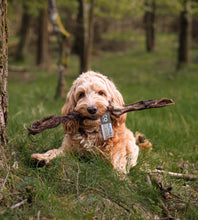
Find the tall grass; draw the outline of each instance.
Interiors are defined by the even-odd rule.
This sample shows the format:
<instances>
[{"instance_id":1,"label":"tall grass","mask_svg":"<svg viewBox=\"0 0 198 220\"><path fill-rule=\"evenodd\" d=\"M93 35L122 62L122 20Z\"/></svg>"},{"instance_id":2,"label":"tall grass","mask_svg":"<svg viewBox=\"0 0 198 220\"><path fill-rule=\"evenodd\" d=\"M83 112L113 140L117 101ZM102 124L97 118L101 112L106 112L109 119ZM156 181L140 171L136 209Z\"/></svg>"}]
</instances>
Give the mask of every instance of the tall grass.
<instances>
[{"instance_id":1,"label":"tall grass","mask_svg":"<svg viewBox=\"0 0 198 220\"><path fill-rule=\"evenodd\" d=\"M132 169L126 179L122 177L107 164L98 157L93 155L86 159L72 155L55 159L50 167L35 167L31 164L30 157L33 152L45 152L46 150L59 147L64 136L63 130L61 126L54 129L45 131L37 136L31 137L27 135L27 127L34 121L50 114L59 114L64 101L60 99L54 100L57 77L55 66L52 61L52 70L48 72L32 68L33 64L28 62L28 74L16 74L10 73L9 80L9 121L8 125L9 147L6 152L7 160L4 159L0 177L2 185L0 197L1 204L0 214L3 219L37 219L41 218L54 219L143 219L148 218L152 219L156 216L162 219L172 217L176 218L197 219L197 182L173 178L166 175L157 176L158 181L163 184L164 188L172 187L172 193L171 198L165 200L163 192L156 183L156 179L151 177L151 184L146 173L147 168L154 169L159 166L164 170L176 172L196 174L198 170L197 157L198 136L197 129L198 89L197 91L198 78L197 74L198 64L194 62L178 72L175 72L177 40L175 36L170 34L158 34L157 39L157 51L153 53L146 53L144 47L144 38L139 34L130 35L128 32L122 39L131 41L131 47L124 53L104 53L92 60L92 69L106 75L113 80L123 95L125 103L132 103L137 101L164 97L172 98L177 105L164 108L128 113L127 120L127 126L133 131L141 131L153 144L153 150L149 152L141 152L139 157L137 166ZM68 90L77 75L77 57L71 56L70 71L67 77ZM193 50L192 57L193 62L198 59L198 52ZM12 206L25 200L24 204L12 210ZM119 40L119 33L116 33L116 40ZM10 64L14 63L10 59ZM2 153L6 151L2 149Z\"/></svg>"}]
</instances>

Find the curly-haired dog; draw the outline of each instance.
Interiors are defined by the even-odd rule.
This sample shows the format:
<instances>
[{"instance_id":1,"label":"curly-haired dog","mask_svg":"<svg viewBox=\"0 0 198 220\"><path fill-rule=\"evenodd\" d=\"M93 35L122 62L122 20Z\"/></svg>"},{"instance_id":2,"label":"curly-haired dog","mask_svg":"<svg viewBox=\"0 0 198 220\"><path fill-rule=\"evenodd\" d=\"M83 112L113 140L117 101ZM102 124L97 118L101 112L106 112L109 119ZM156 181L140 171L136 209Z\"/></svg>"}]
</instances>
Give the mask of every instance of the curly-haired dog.
<instances>
[{"instance_id":1,"label":"curly-haired dog","mask_svg":"<svg viewBox=\"0 0 198 220\"><path fill-rule=\"evenodd\" d=\"M111 122L114 136L104 140L104 139L101 127L101 117L106 113L109 102L120 106L124 105L123 97L112 82L104 75L89 70L88 72L81 74L74 82L67 96L66 102L62 109L62 114L65 115L74 110L80 112L86 118L80 126L80 127L77 131L67 126L63 126L65 130L66 134L61 147L57 149L50 150L43 154L32 154L32 160L43 161L47 164L51 160L57 156L62 155L69 151L76 152L89 153L90 151L99 152L104 156L110 159L113 166L116 170L126 173L126 169L136 165L139 151L139 147L136 145L136 141L132 132L126 128L125 122L126 120L126 113L118 118L111 115Z\"/></svg>"}]
</instances>

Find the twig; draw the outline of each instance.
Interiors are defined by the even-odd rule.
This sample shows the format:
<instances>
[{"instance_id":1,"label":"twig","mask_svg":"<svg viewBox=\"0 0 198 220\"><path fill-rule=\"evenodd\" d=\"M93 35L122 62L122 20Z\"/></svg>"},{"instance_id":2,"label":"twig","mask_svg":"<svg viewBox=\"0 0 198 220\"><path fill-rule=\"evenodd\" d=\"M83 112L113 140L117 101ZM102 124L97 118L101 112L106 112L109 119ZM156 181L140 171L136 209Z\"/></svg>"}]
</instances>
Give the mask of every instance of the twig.
<instances>
[{"instance_id":1,"label":"twig","mask_svg":"<svg viewBox=\"0 0 198 220\"><path fill-rule=\"evenodd\" d=\"M37 220L40 220L40 209L37 214Z\"/></svg>"},{"instance_id":2,"label":"twig","mask_svg":"<svg viewBox=\"0 0 198 220\"><path fill-rule=\"evenodd\" d=\"M22 205L26 202L27 202L27 199L24 200L10 207L12 209L14 209L21 206Z\"/></svg>"},{"instance_id":3,"label":"twig","mask_svg":"<svg viewBox=\"0 0 198 220\"><path fill-rule=\"evenodd\" d=\"M2 189L6 188L5 187L5 185L7 181L8 177L10 173L10 170L8 170L8 172L4 181L2 185Z\"/></svg>"},{"instance_id":4,"label":"twig","mask_svg":"<svg viewBox=\"0 0 198 220\"><path fill-rule=\"evenodd\" d=\"M155 176L149 176L152 175L151 171L148 176L147 174L147 180L150 185L152 185L152 182L150 177L152 177L152 181L153 180L155 181L155 185L162 191L164 192L162 193L166 193L167 192L171 194L172 193L168 192L168 189L164 188L163 184L160 182L159 181ZM170 213L168 209L162 200L163 199L158 198L159 203L160 203L163 210L165 214L168 218L169 219L173 219L173 218Z\"/></svg>"},{"instance_id":5,"label":"twig","mask_svg":"<svg viewBox=\"0 0 198 220\"><path fill-rule=\"evenodd\" d=\"M170 219L174 219L172 215L170 215L170 213L168 209L164 203L161 199L158 199L158 200L160 203L165 213L169 220Z\"/></svg>"},{"instance_id":6,"label":"twig","mask_svg":"<svg viewBox=\"0 0 198 220\"><path fill-rule=\"evenodd\" d=\"M79 126L79 123L82 119L81 114L75 111L71 112L68 115L64 116L60 117L62 116L53 115L44 117L43 119L36 121L28 128L28 134L34 135L40 133L46 129L49 129L54 128L61 124L61 123L65 124L69 123L73 123L71 127L75 127L74 128Z\"/></svg>"},{"instance_id":7,"label":"twig","mask_svg":"<svg viewBox=\"0 0 198 220\"><path fill-rule=\"evenodd\" d=\"M34 135L43 131L46 129L54 128L58 126L59 124L63 123L65 127L69 126L70 130L75 131L79 128L79 124L80 124L86 119L90 119L87 117L83 117L80 113L76 111L71 111L68 115L64 116L51 115L44 118L33 123L28 129L28 134ZM141 101L133 104L121 106L116 106L111 103L110 102L108 108L107 106L107 111L109 111L112 115L116 117L120 117L123 114L132 111L136 111L153 108L159 108L176 104L171 99L163 98L159 100L155 100Z\"/></svg>"},{"instance_id":8,"label":"twig","mask_svg":"<svg viewBox=\"0 0 198 220\"><path fill-rule=\"evenodd\" d=\"M122 106L116 106L111 103L110 104L108 107L108 109L113 116L119 117L123 114L132 111L138 111L153 108L159 108L175 104L173 100L165 98L163 98L159 100L154 100L140 101L136 103Z\"/></svg>"},{"instance_id":9,"label":"twig","mask_svg":"<svg viewBox=\"0 0 198 220\"><path fill-rule=\"evenodd\" d=\"M180 178L187 180L194 180L198 179L198 175L190 174L175 173L173 172L161 170L156 169L154 170L150 171L152 170L147 171L150 173L152 173L165 174L171 176L171 177Z\"/></svg>"},{"instance_id":10,"label":"twig","mask_svg":"<svg viewBox=\"0 0 198 220\"><path fill-rule=\"evenodd\" d=\"M150 185L152 185L151 179L149 175L146 175L147 181L149 184Z\"/></svg>"},{"instance_id":11,"label":"twig","mask_svg":"<svg viewBox=\"0 0 198 220\"><path fill-rule=\"evenodd\" d=\"M77 173L76 184L76 188L77 196L79 199L79 176L80 172L79 163L77 163L78 170Z\"/></svg>"}]
</instances>

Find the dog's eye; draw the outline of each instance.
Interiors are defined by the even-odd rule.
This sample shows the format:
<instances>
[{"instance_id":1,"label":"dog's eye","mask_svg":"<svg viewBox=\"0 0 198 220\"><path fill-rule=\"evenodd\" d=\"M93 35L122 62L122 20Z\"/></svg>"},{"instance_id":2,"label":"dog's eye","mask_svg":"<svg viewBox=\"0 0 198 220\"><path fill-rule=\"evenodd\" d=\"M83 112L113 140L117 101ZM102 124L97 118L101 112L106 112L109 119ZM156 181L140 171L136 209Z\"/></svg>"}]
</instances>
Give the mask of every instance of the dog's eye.
<instances>
[{"instance_id":1,"label":"dog's eye","mask_svg":"<svg viewBox=\"0 0 198 220\"><path fill-rule=\"evenodd\" d=\"M105 95L103 91L99 91L98 94L102 96Z\"/></svg>"},{"instance_id":2,"label":"dog's eye","mask_svg":"<svg viewBox=\"0 0 198 220\"><path fill-rule=\"evenodd\" d=\"M80 99L84 97L85 97L85 93L83 92L81 92L78 97L78 99Z\"/></svg>"}]
</instances>

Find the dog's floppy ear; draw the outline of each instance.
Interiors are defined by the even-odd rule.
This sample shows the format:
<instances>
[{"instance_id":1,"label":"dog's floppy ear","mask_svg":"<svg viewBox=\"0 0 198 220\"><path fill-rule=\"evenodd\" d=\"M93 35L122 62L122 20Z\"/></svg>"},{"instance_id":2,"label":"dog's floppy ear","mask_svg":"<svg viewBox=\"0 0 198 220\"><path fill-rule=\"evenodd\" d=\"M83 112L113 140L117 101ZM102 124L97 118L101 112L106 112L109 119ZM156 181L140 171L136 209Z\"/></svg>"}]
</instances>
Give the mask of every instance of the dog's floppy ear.
<instances>
[{"instance_id":1,"label":"dog's floppy ear","mask_svg":"<svg viewBox=\"0 0 198 220\"><path fill-rule=\"evenodd\" d=\"M76 105L74 97L74 92L75 88L73 85L67 95L66 101L63 107L62 108L62 115L64 116L68 114L69 112L73 111ZM74 132L79 128L75 126L73 126L73 123L66 123L68 124L63 124L63 127L66 133L76 133ZM74 127L75 127L76 130L74 130Z\"/></svg>"},{"instance_id":2,"label":"dog's floppy ear","mask_svg":"<svg viewBox=\"0 0 198 220\"><path fill-rule=\"evenodd\" d=\"M61 111L63 116L67 115L69 112L73 111L76 105L74 97L74 87L73 85L67 95L66 101L64 105L65 106L63 106Z\"/></svg>"},{"instance_id":3,"label":"dog's floppy ear","mask_svg":"<svg viewBox=\"0 0 198 220\"><path fill-rule=\"evenodd\" d=\"M124 101L122 96L120 92L118 91L116 87L113 83L112 81L108 80L106 82L108 91L111 97L111 101L110 99L109 101L116 105L122 106L124 105ZM126 119L126 114L121 115L119 118L117 118L113 117L113 120L117 123L115 124L120 124L125 123Z\"/></svg>"}]
</instances>

